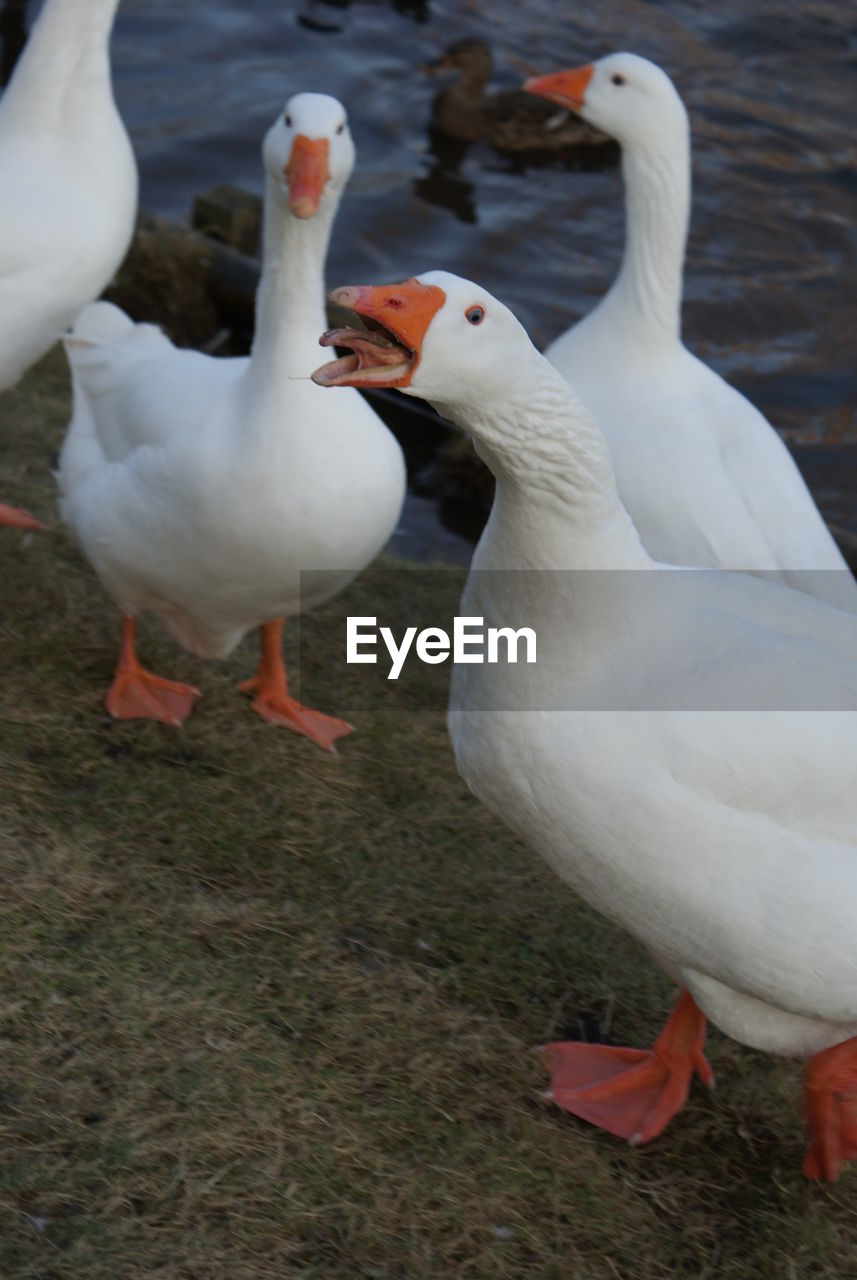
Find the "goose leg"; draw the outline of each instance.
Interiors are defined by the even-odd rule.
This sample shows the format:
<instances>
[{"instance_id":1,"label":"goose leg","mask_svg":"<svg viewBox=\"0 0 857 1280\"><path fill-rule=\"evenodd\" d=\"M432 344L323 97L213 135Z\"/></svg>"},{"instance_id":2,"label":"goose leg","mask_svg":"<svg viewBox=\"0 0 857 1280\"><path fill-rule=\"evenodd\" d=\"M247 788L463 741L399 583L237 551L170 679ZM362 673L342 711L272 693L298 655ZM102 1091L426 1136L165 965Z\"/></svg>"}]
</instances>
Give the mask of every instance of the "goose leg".
<instances>
[{"instance_id":1,"label":"goose leg","mask_svg":"<svg viewBox=\"0 0 857 1280\"><path fill-rule=\"evenodd\" d=\"M713 1088L714 1075L703 1053L707 1021L687 990L681 996L651 1051L572 1042L555 1042L544 1047L544 1058L551 1076L551 1088L546 1095L564 1109L638 1146L656 1137L685 1104L693 1074L697 1073L706 1085Z\"/></svg>"},{"instance_id":2,"label":"goose leg","mask_svg":"<svg viewBox=\"0 0 857 1280\"><path fill-rule=\"evenodd\" d=\"M200 691L191 686L159 677L145 670L138 661L135 647L137 623L136 618L122 614L120 650L115 675L106 699L106 706L111 715L119 719L150 718L175 726L181 725L191 711Z\"/></svg>"},{"instance_id":3,"label":"goose leg","mask_svg":"<svg viewBox=\"0 0 857 1280\"><path fill-rule=\"evenodd\" d=\"M239 685L242 691L255 693L252 708L268 722L284 726L307 737L326 750L333 751L337 739L353 731L353 727L346 722L305 707L288 695L287 678L282 656L283 619L274 619L260 626L261 658L256 675Z\"/></svg>"},{"instance_id":4,"label":"goose leg","mask_svg":"<svg viewBox=\"0 0 857 1280\"><path fill-rule=\"evenodd\" d=\"M23 508L15 507L0 502L0 525L8 526L30 530L45 530L43 524Z\"/></svg>"},{"instance_id":5,"label":"goose leg","mask_svg":"<svg viewBox=\"0 0 857 1280\"><path fill-rule=\"evenodd\" d=\"M843 1163L857 1158L857 1038L852 1038L817 1054L807 1064L804 1082L804 1107L809 1140L803 1167L804 1173L808 1178L835 1181Z\"/></svg>"}]
</instances>

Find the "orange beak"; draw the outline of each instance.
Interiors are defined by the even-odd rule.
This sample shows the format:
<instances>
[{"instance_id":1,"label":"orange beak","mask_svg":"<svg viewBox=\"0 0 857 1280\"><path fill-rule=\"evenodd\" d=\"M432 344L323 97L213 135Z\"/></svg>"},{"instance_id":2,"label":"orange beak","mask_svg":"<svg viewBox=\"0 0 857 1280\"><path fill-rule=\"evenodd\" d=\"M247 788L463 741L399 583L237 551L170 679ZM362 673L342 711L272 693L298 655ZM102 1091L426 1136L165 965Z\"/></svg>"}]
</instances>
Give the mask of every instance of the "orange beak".
<instances>
[{"instance_id":1,"label":"orange beak","mask_svg":"<svg viewBox=\"0 0 857 1280\"><path fill-rule=\"evenodd\" d=\"M320 338L320 345L349 347L352 354L323 366L312 374L313 381L322 386L366 386L403 387L408 385L419 363L424 337L436 313L446 303L446 294L439 286L422 284L415 277L398 284L382 286L353 286L336 289L329 294L330 300L365 318L370 323L365 330L347 329L330 330Z\"/></svg>"},{"instance_id":2,"label":"orange beak","mask_svg":"<svg viewBox=\"0 0 857 1280\"><path fill-rule=\"evenodd\" d=\"M523 87L527 91L578 112L583 108L586 90L594 72L594 65L588 64L583 66L540 77L534 77L526 80Z\"/></svg>"},{"instance_id":3,"label":"orange beak","mask_svg":"<svg viewBox=\"0 0 857 1280\"><path fill-rule=\"evenodd\" d=\"M316 213L325 186L330 176L329 165L329 143L327 138L312 140L301 134L295 138L289 160L284 170L289 188L289 207L298 218L308 218Z\"/></svg>"}]
</instances>

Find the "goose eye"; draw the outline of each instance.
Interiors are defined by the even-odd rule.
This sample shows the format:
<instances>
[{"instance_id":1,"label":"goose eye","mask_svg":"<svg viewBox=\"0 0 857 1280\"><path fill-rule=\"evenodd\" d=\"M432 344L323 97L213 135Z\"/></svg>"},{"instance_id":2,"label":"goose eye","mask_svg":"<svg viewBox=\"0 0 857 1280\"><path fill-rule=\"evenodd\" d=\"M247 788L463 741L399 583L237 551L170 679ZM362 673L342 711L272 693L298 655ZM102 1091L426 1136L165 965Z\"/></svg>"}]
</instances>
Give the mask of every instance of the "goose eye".
<instances>
[{"instance_id":1,"label":"goose eye","mask_svg":"<svg viewBox=\"0 0 857 1280\"><path fill-rule=\"evenodd\" d=\"M343 120L338 126L336 130L337 135L341 135L343 132L345 127L345 123Z\"/></svg>"},{"instance_id":2,"label":"goose eye","mask_svg":"<svg viewBox=\"0 0 857 1280\"><path fill-rule=\"evenodd\" d=\"M626 79L621 73L616 73L611 76L611 80L614 85L620 86L626 84Z\"/></svg>"},{"instance_id":3,"label":"goose eye","mask_svg":"<svg viewBox=\"0 0 857 1280\"><path fill-rule=\"evenodd\" d=\"M469 323L473 325L477 325L481 323L485 315L485 311L483 307L478 305L469 308L465 314Z\"/></svg>"},{"instance_id":4,"label":"goose eye","mask_svg":"<svg viewBox=\"0 0 857 1280\"><path fill-rule=\"evenodd\" d=\"M286 126L291 127L292 125L292 118L290 114L286 113L284 117L285 122Z\"/></svg>"}]
</instances>

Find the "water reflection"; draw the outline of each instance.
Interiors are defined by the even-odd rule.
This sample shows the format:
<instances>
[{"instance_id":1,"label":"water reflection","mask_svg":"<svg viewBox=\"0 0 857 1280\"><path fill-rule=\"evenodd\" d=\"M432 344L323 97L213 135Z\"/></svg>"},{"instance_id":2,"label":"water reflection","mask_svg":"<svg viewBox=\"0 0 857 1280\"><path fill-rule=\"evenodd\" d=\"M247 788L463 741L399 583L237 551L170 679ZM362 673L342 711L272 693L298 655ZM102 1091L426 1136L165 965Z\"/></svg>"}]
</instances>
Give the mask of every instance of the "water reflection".
<instances>
[{"instance_id":1,"label":"water reflection","mask_svg":"<svg viewBox=\"0 0 857 1280\"><path fill-rule=\"evenodd\" d=\"M427 204L448 210L462 223L475 225L479 221L475 186L461 173L461 166L473 144L448 136L431 123L427 128L429 169L413 181L413 193ZM597 147L585 146L566 148L562 153L535 149L514 153L496 153L503 158L499 163L482 165L482 172L508 175L523 176L531 169L548 166L564 168L570 171L596 171L616 167L620 159L620 149L615 143Z\"/></svg>"},{"instance_id":2,"label":"water reflection","mask_svg":"<svg viewBox=\"0 0 857 1280\"><path fill-rule=\"evenodd\" d=\"M298 16L298 22L307 29L324 34L339 34L344 30L347 22L346 12L352 4L352 0L307 0L304 9ZM429 17L429 0L392 0L392 7L396 13L412 18L415 22L426 23Z\"/></svg>"},{"instance_id":3,"label":"water reflection","mask_svg":"<svg viewBox=\"0 0 857 1280\"><path fill-rule=\"evenodd\" d=\"M305 10L298 15L298 23L310 30L325 34L336 34L341 32L345 25L345 18L337 15L349 7L350 0L308 0Z\"/></svg>"},{"instance_id":4,"label":"water reflection","mask_svg":"<svg viewBox=\"0 0 857 1280\"><path fill-rule=\"evenodd\" d=\"M449 210L460 221L467 224L474 224L478 221L474 186L459 171L459 167L468 150L469 143L450 138L432 125L428 128L429 146L428 153L431 163L428 172L416 178L413 184L414 194L426 203Z\"/></svg>"},{"instance_id":5,"label":"water reflection","mask_svg":"<svg viewBox=\"0 0 857 1280\"><path fill-rule=\"evenodd\" d=\"M424 23L428 21L429 17L429 5L428 0L393 0L393 8L399 14L413 18L417 22Z\"/></svg>"}]
</instances>

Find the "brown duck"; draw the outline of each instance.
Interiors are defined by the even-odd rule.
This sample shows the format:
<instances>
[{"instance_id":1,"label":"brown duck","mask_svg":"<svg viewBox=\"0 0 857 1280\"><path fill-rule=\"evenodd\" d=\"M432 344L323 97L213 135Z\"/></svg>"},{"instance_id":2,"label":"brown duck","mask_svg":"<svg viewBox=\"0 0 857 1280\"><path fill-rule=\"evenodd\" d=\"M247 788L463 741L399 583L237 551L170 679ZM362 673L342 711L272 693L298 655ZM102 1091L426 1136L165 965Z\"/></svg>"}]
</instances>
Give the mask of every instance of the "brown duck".
<instances>
[{"instance_id":1,"label":"brown duck","mask_svg":"<svg viewBox=\"0 0 857 1280\"><path fill-rule=\"evenodd\" d=\"M484 143L505 152L560 150L583 146L601 146L611 143L607 135L566 111L558 111L548 103L518 89L486 93L485 88L493 73L494 61L491 49L484 41L468 38L454 42L442 57L428 66L432 70L457 70L459 74L455 83L440 90L433 102L433 123L442 133L459 141Z\"/></svg>"}]
</instances>

